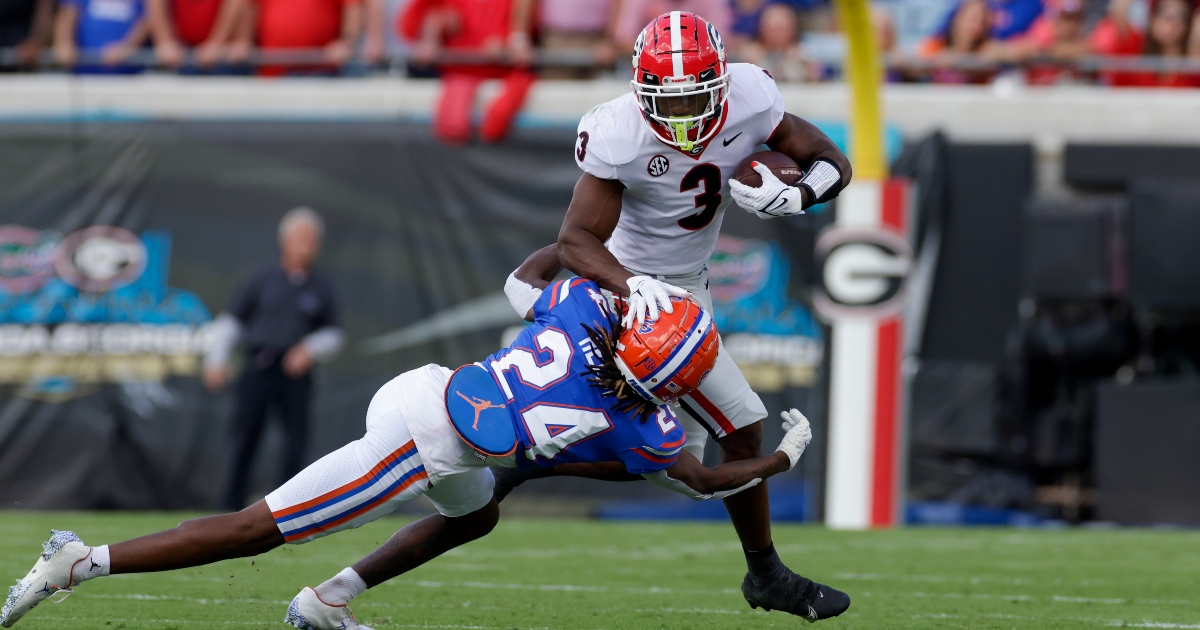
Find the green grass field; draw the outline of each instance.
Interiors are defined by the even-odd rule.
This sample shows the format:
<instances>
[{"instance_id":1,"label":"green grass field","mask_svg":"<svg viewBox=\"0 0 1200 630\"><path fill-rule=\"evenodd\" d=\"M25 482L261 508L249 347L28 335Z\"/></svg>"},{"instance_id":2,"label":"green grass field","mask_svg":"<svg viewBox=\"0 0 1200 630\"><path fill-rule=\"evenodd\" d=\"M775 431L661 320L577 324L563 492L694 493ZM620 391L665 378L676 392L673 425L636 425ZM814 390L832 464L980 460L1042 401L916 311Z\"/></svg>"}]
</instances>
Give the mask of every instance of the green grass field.
<instances>
[{"instance_id":1,"label":"green grass field","mask_svg":"<svg viewBox=\"0 0 1200 630\"><path fill-rule=\"evenodd\" d=\"M831 532L816 527L776 526L776 545L785 561L800 572L848 591L855 601L847 614L818 626L829 628L1092 628L1105 627L1200 628L1200 532L1140 530L913 529L862 533ZM365 593L352 605L361 620L377 628L568 628L595 629L674 628L807 628L796 617L750 610L738 592L745 566L731 528L724 524L618 524L594 521L509 519L490 536ZM30 630L66 629L279 628L287 603L302 586L317 584L369 551L403 523L399 518L384 520L303 546L282 548L261 557L160 574L120 576L89 581L63 604L43 603L15 627ZM173 526L180 514L68 513L0 513L0 579L15 580L29 570L51 528L74 529L87 543L103 544Z\"/></svg>"}]
</instances>

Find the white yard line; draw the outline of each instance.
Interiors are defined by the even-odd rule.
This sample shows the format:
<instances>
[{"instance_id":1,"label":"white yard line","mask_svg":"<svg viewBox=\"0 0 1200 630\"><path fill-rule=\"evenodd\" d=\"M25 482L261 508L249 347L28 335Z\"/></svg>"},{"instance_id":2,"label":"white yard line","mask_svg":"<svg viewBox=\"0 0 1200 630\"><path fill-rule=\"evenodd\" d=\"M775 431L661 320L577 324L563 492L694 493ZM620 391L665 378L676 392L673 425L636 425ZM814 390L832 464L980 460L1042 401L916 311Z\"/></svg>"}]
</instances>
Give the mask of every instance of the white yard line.
<instances>
[{"instance_id":1,"label":"white yard line","mask_svg":"<svg viewBox=\"0 0 1200 630\"><path fill-rule=\"evenodd\" d=\"M744 614L755 615L764 615L769 614L762 610L748 610L720 609L698 608L684 608L665 607L656 609L635 609L634 612L645 614L667 613L676 614L699 614L722 615L740 615Z\"/></svg>"},{"instance_id":2,"label":"white yard line","mask_svg":"<svg viewBox=\"0 0 1200 630\"><path fill-rule=\"evenodd\" d=\"M1200 629L1200 623L1196 624L1184 624L1169 622L1157 622L1148 620L1138 621L1108 620L1106 625L1113 627L1159 628L1164 629L1188 629L1195 630Z\"/></svg>"},{"instance_id":3,"label":"white yard line","mask_svg":"<svg viewBox=\"0 0 1200 630\"><path fill-rule=\"evenodd\" d=\"M250 598L200 598L181 596L144 594L139 593L123 594L98 594L88 593L85 597L89 598L150 601L182 601L191 603L210 604L242 603L247 604L266 604L287 606L291 600L269 600Z\"/></svg>"},{"instance_id":4,"label":"white yard line","mask_svg":"<svg viewBox=\"0 0 1200 630\"><path fill-rule=\"evenodd\" d=\"M105 621L111 622L134 623L142 624L147 623L175 624L212 625L254 625L259 626L268 625L263 621L223 621L201 620L171 619L120 618L105 617ZM38 615L39 619L71 621L84 621L88 623L96 623L96 617L89 617Z\"/></svg>"},{"instance_id":5,"label":"white yard line","mask_svg":"<svg viewBox=\"0 0 1200 630\"><path fill-rule=\"evenodd\" d=\"M117 618L107 617L104 619L110 622L133 623L185 624L210 626L215 624L220 625L251 625L261 626L273 624L263 621L223 621L171 619ZM510 630L513 626L448 625L436 624L388 624L392 627L461 630ZM94 617L86 617L39 615L40 619L68 621L79 621L96 622ZM530 630L552 630L544 626L531 628Z\"/></svg>"},{"instance_id":6,"label":"white yard line","mask_svg":"<svg viewBox=\"0 0 1200 630\"><path fill-rule=\"evenodd\" d=\"M1074 603L1097 604L1124 604L1130 601L1123 598L1106 598L1084 597L1075 597L1054 595L1051 600L1057 602Z\"/></svg>"},{"instance_id":7,"label":"white yard line","mask_svg":"<svg viewBox=\"0 0 1200 630\"><path fill-rule=\"evenodd\" d=\"M740 594L740 590L732 589L710 590L688 589L678 589L655 587L641 587L611 588L603 586L560 584L497 583L473 581L457 581L453 582L439 581L401 581L393 580L384 584L396 586L411 585L430 588L456 587L463 588L550 591L603 592L676 595L680 594L721 595Z\"/></svg>"}]
</instances>

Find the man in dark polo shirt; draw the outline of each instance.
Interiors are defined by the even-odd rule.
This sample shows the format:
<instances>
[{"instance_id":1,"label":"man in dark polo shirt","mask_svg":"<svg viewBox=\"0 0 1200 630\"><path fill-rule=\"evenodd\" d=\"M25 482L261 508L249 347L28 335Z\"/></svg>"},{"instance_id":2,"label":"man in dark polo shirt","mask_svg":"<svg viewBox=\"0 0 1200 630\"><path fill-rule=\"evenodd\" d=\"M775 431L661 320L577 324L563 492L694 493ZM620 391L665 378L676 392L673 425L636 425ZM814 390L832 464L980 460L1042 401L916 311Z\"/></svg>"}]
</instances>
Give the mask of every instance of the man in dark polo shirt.
<instances>
[{"instance_id":1,"label":"man in dark polo shirt","mask_svg":"<svg viewBox=\"0 0 1200 630\"><path fill-rule=\"evenodd\" d=\"M243 372L237 384L236 405L232 430L233 437L232 462L222 499L222 508L235 511L244 507L249 475L269 408L277 409L285 427L286 447L280 481L291 478L303 468L312 385L311 371L316 362L331 360L343 346L344 334L338 323L336 303L331 284L315 266L323 234L323 221L309 207L290 210L279 223L280 261L257 270L237 289L227 311L220 314L214 323L214 341L205 360L204 381L211 392L221 390L228 378L228 357L239 342L244 350Z\"/></svg>"}]
</instances>

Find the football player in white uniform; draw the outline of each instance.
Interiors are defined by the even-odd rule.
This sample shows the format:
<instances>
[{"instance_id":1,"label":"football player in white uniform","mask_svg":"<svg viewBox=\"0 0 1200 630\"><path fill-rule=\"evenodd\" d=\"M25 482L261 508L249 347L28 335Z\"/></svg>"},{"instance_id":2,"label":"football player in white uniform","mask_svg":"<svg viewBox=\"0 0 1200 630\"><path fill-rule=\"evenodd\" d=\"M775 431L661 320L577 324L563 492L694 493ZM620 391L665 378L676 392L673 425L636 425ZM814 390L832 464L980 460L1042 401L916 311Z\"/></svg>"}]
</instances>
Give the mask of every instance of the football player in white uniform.
<instances>
[{"instance_id":1,"label":"football player in white uniform","mask_svg":"<svg viewBox=\"0 0 1200 630\"><path fill-rule=\"evenodd\" d=\"M575 157L582 171L558 238L556 255L567 268L630 300L626 326L671 310L670 296L689 293L711 310L706 264L715 246L724 213L730 201L763 218L798 215L811 205L833 199L851 180L851 167L845 155L817 127L784 111L783 97L770 74L751 64L726 64L723 45L715 27L689 12L673 11L655 18L640 35L634 48L632 92L591 109L579 123ZM781 563L772 546L766 483L724 501L746 554L749 570L741 588L750 606L789 612L813 621L838 615L849 607L848 595L797 575ZM765 407L729 356L721 350L712 374L698 390L680 400L687 431L687 449L700 459L709 434L719 442L725 462L752 458L760 454ZM763 144L794 159L806 173L794 187L782 184L765 165L756 165L764 183L756 189L731 179L739 163ZM516 304L527 290L514 275L505 288ZM529 477L498 478L498 498ZM611 479L597 469L595 477Z\"/></svg>"}]
</instances>

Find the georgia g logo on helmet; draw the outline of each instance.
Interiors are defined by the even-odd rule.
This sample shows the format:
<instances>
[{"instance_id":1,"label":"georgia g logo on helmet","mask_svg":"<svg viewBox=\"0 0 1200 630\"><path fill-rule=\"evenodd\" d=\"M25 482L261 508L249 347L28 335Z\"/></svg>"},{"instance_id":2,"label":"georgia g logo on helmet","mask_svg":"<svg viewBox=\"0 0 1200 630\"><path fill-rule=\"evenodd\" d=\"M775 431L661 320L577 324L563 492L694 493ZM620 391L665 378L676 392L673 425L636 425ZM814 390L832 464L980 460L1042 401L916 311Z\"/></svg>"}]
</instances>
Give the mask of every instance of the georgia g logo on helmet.
<instances>
[{"instance_id":1,"label":"georgia g logo on helmet","mask_svg":"<svg viewBox=\"0 0 1200 630\"><path fill-rule=\"evenodd\" d=\"M713 46L717 51L722 61L725 61L725 50L723 45L723 41L716 29L711 23L707 23L707 28L710 40Z\"/></svg>"},{"instance_id":2,"label":"georgia g logo on helmet","mask_svg":"<svg viewBox=\"0 0 1200 630\"><path fill-rule=\"evenodd\" d=\"M654 18L640 34L635 44L633 62L634 78L631 84L645 118L661 141L686 153L697 153L719 131L730 82L723 43L715 27L699 16L686 11L672 11Z\"/></svg>"}]
</instances>

